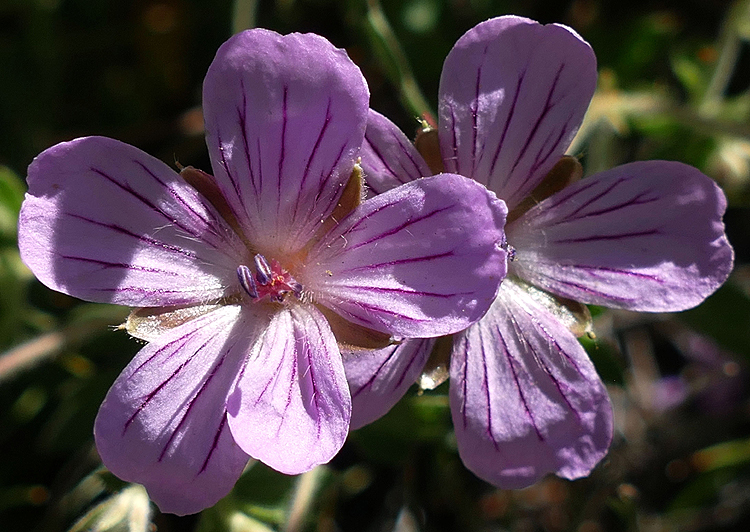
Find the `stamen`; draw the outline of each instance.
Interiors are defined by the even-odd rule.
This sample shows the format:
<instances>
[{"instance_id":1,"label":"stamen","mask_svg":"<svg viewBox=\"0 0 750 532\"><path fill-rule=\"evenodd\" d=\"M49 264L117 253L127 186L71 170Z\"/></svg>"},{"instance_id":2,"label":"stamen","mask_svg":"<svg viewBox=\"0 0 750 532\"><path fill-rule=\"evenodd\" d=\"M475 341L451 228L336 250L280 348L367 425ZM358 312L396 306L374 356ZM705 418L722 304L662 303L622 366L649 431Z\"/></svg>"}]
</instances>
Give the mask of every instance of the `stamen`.
<instances>
[{"instance_id":1,"label":"stamen","mask_svg":"<svg viewBox=\"0 0 750 532\"><path fill-rule=\"evenodd\" d=\"M278 261L274 260L268 261L262 254L255 254L254 259L256 271L254 276L251 269L245 265L240 265L237 269L238 278L243 290L257 302L266 299L274 302L283 303L289 294L294 294L297 299L302 299L304 292L302 285L295 280L289 272L284 269Z\"/></svg>"},{"instance_id":2,"label":"stamen","mask_svg":"<svg viewBox=\"0 0 750 532\"><path fill-rule=\"evenodd\" d=\"M301 299L302 295L303 287L299 282L293 281L290 285L295 296L299 299Z\"/></svg>"},{"instance_id":3,"label":"stamen","mask_svg":"<svg viewBox=\"0 0 750 532\"><path fill-rule=\"evenodd\" d=\"M255 254L254 258L257 274L257 279L260 284L265 286L271 282L272 276L272 271L271 267L263 255L259 254Z\"/></svg>"},{"instance_id":4,"label":"stamen","mask_svg":"<svg viewBox=\"0 0 750 532\"><path fill-rule=\"evenodd\" d=\"M239 281L244 290L254 299L258 298L258 293L256 284L253 278L251 270L245 265L240 265L237 269L237 273Z\"/></svg>"},{"instance_id":5,"label":"stamen","mask_svg":"<svg viewBox=\"0 0 750 532\"><path fill-rule=\"evenodd\" d=\"M504 239L500 246L508 255L508 261L512 262L516 260L516 249L511 245Z\"/></svg>"}]
</instances>

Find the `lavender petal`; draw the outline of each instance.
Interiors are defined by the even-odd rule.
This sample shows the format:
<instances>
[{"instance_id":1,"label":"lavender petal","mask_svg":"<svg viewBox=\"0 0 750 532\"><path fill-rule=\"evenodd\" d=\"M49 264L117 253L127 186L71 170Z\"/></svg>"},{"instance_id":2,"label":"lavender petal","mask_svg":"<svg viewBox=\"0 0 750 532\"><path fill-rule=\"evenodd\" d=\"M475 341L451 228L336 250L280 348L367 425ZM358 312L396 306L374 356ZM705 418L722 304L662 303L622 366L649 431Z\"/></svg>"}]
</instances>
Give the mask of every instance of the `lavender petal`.
<instances>
[{"instance_id":1,"label":"lavender petal","mask_svg":"<svg viewBox=\"0 0 750 532\"><path fill-rule=\"evenodd\" d=\"M198 193L163 163L133 147L114 140L100 137L88 137L57 145L41 153L29 167L29 189L19 218L19 246L22 258L40 280L50 288L87 300L138 306L163 306L202 302L220 297L236 266L236 250L242 248L239 239Z\"/></svg>"},{"instance_id":2,"label":"lavender petal","mask_svg":"<svg viewBox=\"0 0 750 532\"><path fill-rule=\"evenodd\" d=\"M276 313L264 333L249 349L248 360L228 400L229 426L238 445L251 456L285 474L298 474L330 460L339 451L348 433L351 410L351 402L340 354L333 335L324 317L312 306L294 305Z\"/></svg>"},{"instance_id":3,"label":"lavender petal","mask_svg":"<svg viewBox=\"0 0 750 532\"><path fill-rule=\"evenodd\" d=\"M226 400L242 359L231 355L231 347L239 337L233 327L240 311L238 307L226 306L194 319L168 332L142 349L113 384L99 411L94 430L97 448L106 467L123 480L142 483L162 511L184 515L197 512L214 504L231 490L249 458L234 442L227 423Z\"/></svg>"},{"instance_id":4,"label":"lavender petal","mask_svg":"<svg viewBox=\"0 0 750 532\"><path fill-rule=\"evenodd\" d=\"M532 191L563 155L579 126L593 93L597 78L595 57L589 45L568 27L557 25L541 25L531 20L513 16L503 16L480 23L458 40L446 59L440 83L439 106L439 134L446 171L472 177L496 192L512 209Z\"/></svg>"},{"instance_id":5,"label":"lavender petal","mask_svg":"<svg viewBox=\"0 0 750 532\"><path fill-rule=\"evenodd\" d=\"M257 249L273 248L287 252L300 250L332 210L353 169L364 136L369 93L362 74L342 50L336 49L324 38L311 34L294 34L283 36L269 30L255 29L234 35L218 51L205 79L203 99L209 151L218 184Z\"/></svg>"},{"instance_id":6,"label":"lavender petal","mask_svg":"<svg viewBox=\"0 0 750 532\"><path fill-rule=\"evenodd\" d=\"M352 413L351 428L355 429L371 423L385 414L397 403L419 376L435 343L434 339L408 339L399 344L376 350L355 350L342 352L346 374L352 397Z\"/></svg>"},{"instance_id":7,"label":"lavender petal","mask_svg":"<svg viewBox=\"0 0 750 532\"><path fill-rule=\"evenodd\" d=\"M502 248L505 205L479 184L457 175L440 174L403 185L364 202L310 250L307 266L297 279L316 295L316 301L351 321L372 329L403 337L434 337L462 330L482 316L491 303L506 269L506 253Z\"/></svg>"},{"instance_id":8,"label":"lavender petal","mask_svg":"<svg viewBox=\"0 0 750 532\"><path fill-rule=\"evenodd\" d=\"M550 472L569 479L585 477L605 455L611 441L613 428L612 410L606 390L582 347L567 329L511 281L505 280L495 304L482 320L455 338L451 364L450 391L452 415L461 457L466 466L478 476L501 488L514 489L527 487Z\"/></svg>"},{"instance_id":9,"label":"lavender petal","mask_svg":"<svg viewBox=\"0 0 750 532\"><path fill-rule=\"evenodd\" d=\"M694 168L680 163L661 161L648 161L629 164L592 176L566 188L535 206L508 227L508 241L518 250L511 268L516 275L548 291L586 303L643 311L678 311L697 305L724 282L732 268L733 251L725 235L722 217L726 207L725 195L712 180Z\"/></svg>"}]
</instances>

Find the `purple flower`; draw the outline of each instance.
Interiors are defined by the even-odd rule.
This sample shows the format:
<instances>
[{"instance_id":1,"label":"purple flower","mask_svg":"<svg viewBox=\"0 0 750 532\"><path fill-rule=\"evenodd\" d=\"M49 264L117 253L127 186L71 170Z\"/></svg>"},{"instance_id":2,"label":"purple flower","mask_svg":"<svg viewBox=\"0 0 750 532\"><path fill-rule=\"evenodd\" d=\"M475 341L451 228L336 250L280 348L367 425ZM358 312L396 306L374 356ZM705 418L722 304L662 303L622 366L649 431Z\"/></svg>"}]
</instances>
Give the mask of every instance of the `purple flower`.
<instances>
[{"instance_id":1,"label":"purple flower","mask_svg":"<svg viewBox=\"0 0 750 532\"><path fill-rule=\"evenodd\" d=\"M663 161L636 162L588 177L549 195L534 192L552 170L563 170L573 159L561 159L578 128L595 89L596 61L591 47L569 28L508 16L485 21L467 32L456 44L444 62L439 95L439 152L425 159L391 122L371 110L362 157L366 179L374 192L384 193L392 187L444 169L479 181L507 202L510 213L506 230L507 242L515 251L496 300L484 318L453 338L450 360L450 402L460 457L472 472L497 486L510 489L528 486L550 471L569 479L586 476L608 451L613 429L612 411L606 389L570 327L578 324L569 300L637 311L678 311L697 305L723 283L732 268L733 252L725 237L722 219L727 200L713 181L689 165ZM419 375L436 340L415 340L384 349L368 359L344 356L353 396L353 428L363 425L383 414Z\"/></svg>"},{"instance_id":2,"label":"purple flower","mask_svg":"<svg viewBox=\"0 0 750 532\"><path fill-rule=\"evenodd\" d=\"M501 249L506 208L502 201L471 180L452 174L413 182L362 203L357 160L367 121L368 89L358 67L322 37L251 30L233 37L220 48L204 82L204 114L214 177L189 167L181 175L138 149L108 138L91 137L60 144L41 153L29 167L29 190L20 215L19 243L23 259L46 286L83 299L139 307L125 325L132 334L148 342L114 383L100 409L95 426L96 445L105 465L121 479L142 483L163 511L184 514L200 511L228 493L251 456L284 473L297 474L330 460L342 446L349 429L351 400L337 341L371 340L382 348L391 336L437 336L462 330L485 314L505 273L506 252ZM471 231L470 223L482 224L482 232Z\"/></svg>"}]
</instances>

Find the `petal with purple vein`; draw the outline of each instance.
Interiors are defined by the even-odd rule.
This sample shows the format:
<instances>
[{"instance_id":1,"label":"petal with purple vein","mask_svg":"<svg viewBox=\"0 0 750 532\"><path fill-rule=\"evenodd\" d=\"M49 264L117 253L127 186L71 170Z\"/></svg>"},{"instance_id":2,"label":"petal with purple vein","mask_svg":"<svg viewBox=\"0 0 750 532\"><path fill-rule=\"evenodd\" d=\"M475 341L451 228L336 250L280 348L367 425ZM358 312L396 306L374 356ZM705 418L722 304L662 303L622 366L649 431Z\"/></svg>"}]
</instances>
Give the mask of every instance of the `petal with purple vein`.
<instances>
[{"instance_id":1,"label":"petal with purple vein","mask_svg":"<svg viewBox=\"0 0 750 532\"><path fill-rule=\"evenodd\" d=\"M529 486L550 472L571 480L587 475L606 453L612 437L613 424L611 407L606 390L585 352L572 334L550 314L507 278L503 283L495 304L482 320L455 338L451 365L450 388L451 408L460 456L467 467L480 477L501 488L514 489Z\"/></svg>"},{"instance_id":2,"label":"petal with purple vein","mask_svg":"<svg viewBox=\"0 0 750 532\"><path fill-rule=\"evenodd\" d=\"M208 145L215 176L220 187L252 242L265 254L271 249L287 253L297 251L311 238L320 222L332 211L353 169L364 136L369 96L367 86L361 73L343 50L336 49L324 38L311 34L294 34L283 36L269 30L255 29L237 34L221 46L205 78L203 96Z\"/></svg>"},{"instance_id":3,"label":"petal with purple vein","mask_svg":"<svg viewBox=\"0 0 750 532\"><path fill-rule=\"evenodd\" d=\"M586 303L642 311L677 311L696 306L724 282L732 268L733 252L724 232L722 217L726 207L724 194L713 181L694 168L677 162L649 161L628 164L590 177L568 187L534 207L508 227L508 240L517 249L516 260L510 268L518 276L548 291Z\"/></svg>"},{"instance_id":4,"label":"petal with purple vein","mask_svg":"<svg viewBox=\"0 0 750 532\"><path fill-rule=\"evenodd\" d=\"M480 318L489 307L506 270L506 252L500 248L507 211L504 204L484 187L469 179L451 174L443 174L411 182L381 194L363 203L311 249L304 271L300 273L300 282L315 295L316 301L348 319L366 327L404 337L433 337L460 331Z\"/></svg>"},{"instance_id":5,"label":"petal with purple vein","mask_svg":"<svg viewBox=\"0 0 750 532\"><path fill-rule=\"evenodd\" d=\"M348 433L351 410L351 402L340 353L328 324L322 314L312 306L296 305L283 309L274 315L269 326L249 351L249 358L228 401L229 425L236 441L249 455L286 474L299 474L331 460L342 446Z\"/></svg>"},{"instance_id":6,"label":"petal with purple vein","mask_svg":"<svg viewBox=\"0 0 750 532\"><path fill-rule=\"evenodd\" d=\"M237 261L236 250L242 246L237 237L198 193L163 163L132 146L104 137L88 137L56 145L40 154L30 165L28 178L29 188L19 218L19 246L23 260L43 283L53 289L87 300L137 306L163 306L202 302L222 296L228 279L232 279Z\"/></svg>"},{"instance_id":7,"label":"petal with purple vein","mask_svg":"<svg viewBox=\"0 0 750 532\"><path fill-rule=\"evenodd\" d=\"M439 128L441 148L447 171L474 178L496 192L512 209L532 191L563 155L580 125L596 85L596 59L589 45L567 27L558 25L541 25L531 20L513 16L503 16L480 23L459 39L445 61L441 78L439 100Z\"/></svg>"},{"instance_id":8,"label":"petal with purple vein","mask_svg":"<svg viewBox=\"0 0 750 532\"><path fill-rule=\"evenodd\" d=\"M422 156L402 131L386 117L370 109L361 156L361 164L367 184L375 193L381 193L400 185L432 174Z\"/></svg>"},{"instance_id":9,"label":"petal with purple vein","mask_svg":"<svg viewBox=\"0 0 750 532\"><path fill-rule=\"evenodd\" d=\"M435 339L406 339L400 344L376 350L359 350L342 352L346 374L352 396L352 412L351 429L357 429L372 422L385 414L397 403L419 376L435 343Z\"/></svg>"},{"instance_id":10,"label":"petal with purple vein","mask_svg":"<svg viewBox=\"0 0 750 532\"><path fill-rule=\"evenodd\" d=\"M242 359L233 355L233 347L240 337L234 327L241 309L237 306L225 306L173 329L142 349L116 380L100 408L94 429L97 448L106 467L121 479L143 484L162 511L180 514L195 513L214 504L229 492L240 475L249 458L234 441L229 430L226 411L226 399L236 378Z\"/></svg>"}]
</instances>

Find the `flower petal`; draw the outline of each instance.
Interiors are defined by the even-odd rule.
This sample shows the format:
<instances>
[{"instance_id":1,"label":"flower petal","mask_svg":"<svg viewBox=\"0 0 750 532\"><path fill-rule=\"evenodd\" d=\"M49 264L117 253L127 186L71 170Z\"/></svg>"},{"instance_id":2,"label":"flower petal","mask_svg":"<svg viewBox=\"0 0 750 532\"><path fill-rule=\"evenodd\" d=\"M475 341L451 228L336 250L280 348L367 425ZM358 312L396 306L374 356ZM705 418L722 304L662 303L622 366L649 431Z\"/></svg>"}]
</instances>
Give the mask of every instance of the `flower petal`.
<instances>
[{"instance_id":1,"label":"flower petal","mask_svg":"<svg viewBox=\"0 0 750 532\"><path fill-rule=\"evenodd\" d=\"M351 429L356 429L368 424L383 416L397 403L419 376L435 343L435 339L408 339L399 344L376 350L359 350L342 352L346 374L352 397L352 410Z\"/></svg>"},{"instance_id":2,"label":"flower petal","mask_svg":"<svg viewBox=\"0 0 750 532\"><path fill-rule=\"evenodd\" d=\"M450 174L443 174L402 185L364 202L311 249L299 281L313 293L318 303L328 307L347 319L369 328L405 337L433 337L460 331L477 320L486 312L506 271L506 252L499 246L504 238L502 229L507 211L504 204L482 186L469 179Z\"/></svg>"},{"instance_id":3,"label":"flower petal","mask_svg":"<svg viewBox=\"0 0 750 532\"><path fill-rule=\"evenodd\" d=\"M240 311L238 306L226 306L181 325L142 349L116 380L100 408L94 428L97 448L106 467L123 480L142 483L162 511L179 514L195 513L214 504L229 492L240 475L249 458L234 442L227 423L226 398L236 377L242 358L230 356L231 344L239 338L234 326Z\"/></svg>"},{"instance_id":4,"label":"flower petal","mask_svg":"<svg viewBox=\"0 0 750 532\"><path fill-rule=\"evenodd\" d=\"M248 361L228 402L230 427L235 440L248 454L275 469L286 474L299 474L331 460L342 446L348 433L351 409L351 402L340 354L333 335L324 317L313 306L296 305L276 313L266 331L253 347Z\"/></svg>"},{"instance_id":5,"label":"flower petal","mask_svg":"<svg viewBox=\"0 0 750 532\"><path fill-rule=\"evenodd\" d=\"M432 174L423 157L399 128L384 116L370 109L361 156L361 164L367 184L375 193L379 194L400 185Z\"/></svg>"},{"instance_id":6,"label":"flower petal","mask_svg":"<svg viewBox=\"0 0 750 532\"><path fill-rule=\"evenodd\" d=\"M569 480L587 475L606 453L612 438L613 424L611 405L605 388L585 352L573 335L542 307L538 305L512 282L505 280L494 306L483 319L456 338L451 362L450 393L452 414L460 455L465 465L479 477L501 488L514 489L529 486L551 471Z\"/></svg>"},{"instance_id":7,"label":"flower petal","mask_svg":"<svg viewBox=\"0 0 750 532\"><path fill-rule=\"evenodd\" d=\"M724 232L722 217L726 207L725 195L714 182L695 168L677 162L649 161L628 164L587 178L550 197L530 210L508 227L508 239L518 252L511 268L518 276L548 291L586 303L642 311L677 311L696 306L724 282L732 268L733 252Z\"/></svg>"},{"instance_id":8,"label":"flower petal","mask_svg":"<svg viewBox=\"0 0 750 532\"><path fill-rule=\"evenodd\" d=\"M29 167L29 189L22 207L19 223L19 246L23 260L43 283L53 289L87 300L137 306L163 306L206 301L222 296L227 279L232 279L237 260L232 258L240 240L201 198L198 193L162 162L129 145L108 138L88 137L56 145L40 154Z\"/></svg>"},{"instance_id":9,"label":"flower petal","mask_svg":"<svg viewBox=\"0 0 750 532\"><path fill-rule=\"evenodd\" d=\"M439 98L439 133L446 171L472 177L496 192L512 209L529 194L564 153L580 125L595 88L596 80L596 59L589 45L568 27L557 25L540 25L532 20L506 15L480 23L459 39L445 61L441 78Z\"/></svg>"},{"instance_id":10,"label":"flower petal","mask_svg":"<svg viewBox=\"0 0 750 532\"><path fill-rule=\"evenodd\" d=\"M336 49L324 38L312 34L283 36L267 30L253 29L233 36L219 50L205 78L203 97L208 146L216 179L252 243L263 253L297 251L309 240L322 220L332 211L351 173L363 140L369 97L367 86L361 73L343 50Z\"/></svg>"}]
</instances>

